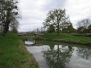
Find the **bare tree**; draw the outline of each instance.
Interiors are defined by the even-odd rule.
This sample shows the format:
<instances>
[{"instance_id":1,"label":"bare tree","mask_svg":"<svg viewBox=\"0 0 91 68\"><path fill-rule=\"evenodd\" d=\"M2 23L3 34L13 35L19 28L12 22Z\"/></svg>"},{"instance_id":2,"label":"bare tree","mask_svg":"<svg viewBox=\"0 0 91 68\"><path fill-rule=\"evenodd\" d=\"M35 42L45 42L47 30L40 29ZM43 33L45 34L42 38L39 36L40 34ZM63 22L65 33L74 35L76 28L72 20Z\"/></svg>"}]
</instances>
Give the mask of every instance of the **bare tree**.
<instances>
[{"instance_id":1,"label":"bare tree","mask_svg":"<svg viewBox=\"0 0 91 68\"><path fill-rule=\"evenodd\" d=\"M91 24L91 20L87 19L84 19L82 20L77 23L78 28L78 32L81 27L81 32L86 33L89 25Z\"/></svg>"}]
</instances>

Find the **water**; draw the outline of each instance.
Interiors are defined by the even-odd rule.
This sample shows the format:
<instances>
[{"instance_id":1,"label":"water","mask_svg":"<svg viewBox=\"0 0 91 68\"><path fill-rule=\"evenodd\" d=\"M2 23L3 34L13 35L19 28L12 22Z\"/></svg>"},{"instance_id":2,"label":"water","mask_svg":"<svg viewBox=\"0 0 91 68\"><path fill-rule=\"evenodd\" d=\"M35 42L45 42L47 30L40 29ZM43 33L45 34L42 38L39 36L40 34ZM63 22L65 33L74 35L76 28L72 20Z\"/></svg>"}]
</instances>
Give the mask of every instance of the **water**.
<instances>
[{"instance_id":1,"label":"water","mask_svg":"<svg viewBox=\"0 0 91 68\"><path fill-rule=\"evenodd\" d=\"M43 44L37 44L36 46L36 44L32 46L33 45L27 46L26 45L27 50L31 53L32 53L36 60L39 64L40 68L91 68L91 48L85 47L78 47L81 45L77 46L71 45L71 46L67 44L61 44L61 43L57 45L56 46L57 42L56 44L52 43L53 44L49 44L43 43L45 44L41 43Z\"/></svg>"},{"instance_id":2,"label":"water","mask_svg":"<svg viewBox=\"0 0 91 68\"><path fill-rule=\"evenodd\" d=\"M27 45L31 45L35 43L35 41L25 41L26 46Z\"/></svg>"}]
</instances>

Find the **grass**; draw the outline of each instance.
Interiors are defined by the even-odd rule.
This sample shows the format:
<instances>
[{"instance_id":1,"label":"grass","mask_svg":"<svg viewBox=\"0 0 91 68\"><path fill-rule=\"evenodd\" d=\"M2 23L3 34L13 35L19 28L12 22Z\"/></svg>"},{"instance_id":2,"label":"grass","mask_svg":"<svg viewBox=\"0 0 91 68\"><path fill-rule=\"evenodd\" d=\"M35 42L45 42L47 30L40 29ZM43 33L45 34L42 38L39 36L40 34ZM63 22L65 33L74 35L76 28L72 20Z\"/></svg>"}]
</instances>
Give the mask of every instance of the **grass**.
<instances>
[{"instance_id":1,"label":"grass","mask_svg":"<svg viewBox=\"0 0 91 68\"><path fill-rule=\"evenodd\" d=\"M0 68L38 68L38 64L33 57L32 54L28 53L22 42L19 37L14 34L10 33L8 33L4 38L0 33Z\"/></svg>"},{"instance_id":2,"label":"grass","mask_svg":"<svg viewBox=\"0 0 91 68\"><path fill-rule=\"evenodd\" d=\"M42 36L40 37L44 39L55 40L63 40L71 42L76 42L87 43L91 43L91 37L79 36L75 36L71 34L65 33L61 33L58 35L54 33L50 34L52 33L47 33Z\"/></svg>"},{"instance_id":3,"label":"grass","mask_svg":"<svg viewBox=\"0 0 91 68\"><path fill-rule=\"evenodd\" d=\"M57 45L68 46L77 47L86 48L90 48L91 50L91 47L89 46L85 46L77 44L75 44L69 43L71 44L67 43L57 42L49 41L45 41L39 40L35 42L38 44L43 45L47 45L52 46Z\"/></svg>"}]
</instances>

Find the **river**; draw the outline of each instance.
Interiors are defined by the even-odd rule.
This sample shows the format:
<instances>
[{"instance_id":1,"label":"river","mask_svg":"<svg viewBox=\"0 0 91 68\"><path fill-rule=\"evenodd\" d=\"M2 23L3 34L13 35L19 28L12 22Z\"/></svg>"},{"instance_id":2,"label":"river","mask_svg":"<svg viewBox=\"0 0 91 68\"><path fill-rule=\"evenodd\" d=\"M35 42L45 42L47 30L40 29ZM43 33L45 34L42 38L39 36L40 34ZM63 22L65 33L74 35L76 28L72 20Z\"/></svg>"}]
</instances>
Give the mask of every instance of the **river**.
<instances>
[{"instance_id":1,"label":"river","mask_svg":"<svg viewBox=\"0 0 91 68\"><path fill-rule=\"evenodd\" d=\"M39 64L40 68L91 68L91 47L89 47L81 45L66 44L56 42L52 42L42 41L44 42L37 41L39 42L35 42L37 43L32 45L26 45L27 50L31 53L32 53L36 60ZM28 43L29 44L29 40ZM31 40L30 43L31 44Z\"/></svg>"}]
</instances>

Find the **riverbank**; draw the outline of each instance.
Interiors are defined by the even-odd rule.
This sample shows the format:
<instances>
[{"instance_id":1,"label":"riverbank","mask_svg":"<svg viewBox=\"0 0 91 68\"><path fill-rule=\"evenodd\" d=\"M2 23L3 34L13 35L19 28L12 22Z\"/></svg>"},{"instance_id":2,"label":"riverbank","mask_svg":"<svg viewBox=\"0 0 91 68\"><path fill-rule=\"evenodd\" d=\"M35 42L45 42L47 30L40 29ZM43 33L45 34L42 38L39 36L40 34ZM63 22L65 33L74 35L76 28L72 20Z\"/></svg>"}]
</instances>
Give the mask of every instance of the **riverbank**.
<instances>
[{"instance_id":1,"label":"riverbank","mask_svg":"<svg viewBox=\"0 0 91 68\"><path fill-rule=\"evenodd\" d=\"M44 35L37 38L39 41L39 39L42 40L53 41L60 42L69 43L76 44L89 45L90 47L91 43L91 37L79 36L75 36L71 34L65 33L61 33L58 35L55 33L45 33Z\"/></svg>"},{"instance_id":2,"label":"riverbank","mask_svg":"<svg viewBox=\"0 0 91 68\"><path fill-rule=\"evenodd\" d=\"M10 33L8 33L5 37L1 36L1 33L0 36L0 68L38 68L38 64L33 57L34 56L27 51L19 37L14 34Z\"/></svg>"}]
</instances>

